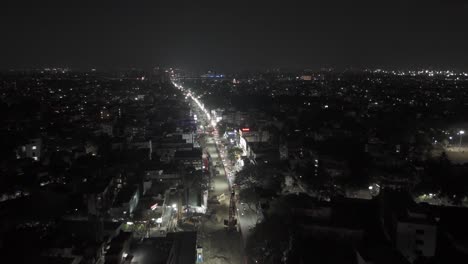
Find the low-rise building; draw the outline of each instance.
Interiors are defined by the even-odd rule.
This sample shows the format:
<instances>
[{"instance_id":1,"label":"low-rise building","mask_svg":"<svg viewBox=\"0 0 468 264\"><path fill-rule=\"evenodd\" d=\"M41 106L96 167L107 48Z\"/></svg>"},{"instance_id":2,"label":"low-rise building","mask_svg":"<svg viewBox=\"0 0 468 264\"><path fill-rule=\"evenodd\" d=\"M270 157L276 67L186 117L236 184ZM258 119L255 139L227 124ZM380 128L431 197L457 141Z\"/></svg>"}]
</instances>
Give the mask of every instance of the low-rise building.
<instances>
[{"instance_id":1,"label":"low-rise building","mask_svg":"<svg viewBox=\"0 0 468 264\"><path fill-rule=\"evenodd\" d=\"M395 243L397 248L408 261L412 262L421 257L434 257L436 252L437 232L437 224L434 218L433 220L430 215L425 212L419 212L412 210L408 210L407 215L399 217L396 221L396 230Z\"/></svg>"},{"instance_id":2,"label":"low-rise building","mask_svg":"<svg viewBox=\"0 0 468 264\"><path fill-rule=\"evenodd\" d=\"M174 157L174 161L185 166L191 166L195 168L197 170L201 170L203 166L202 157L202 153L201 149L195 149L187 151L187 150L176 151Z\"/></svg>"},{"instance_id":3,"label":"low-rise building","mask_svg":"<svg viewBox=\"0 0 468 264\"><path fill-rule=\"evenodd\" d=\"M20 146L17 150L17 158L31 158L37 161L41 158L42 144L42 139L40 138L34 138L29 140L27 144Z\"/></svg>"},{"instance_id":4,"label":"low-rise building","mask_svg":"<svg viewBox=\"0 0 468 264\"><path fill-rule=\"evenodd\" d=\"M140 196L139 189L138 185L128 185L120 190L120 191L117 195L116 199L113 204L111 210L111 215L116 218L121 218L132 215L138 204Z\"/></svg>"}]
</instances>

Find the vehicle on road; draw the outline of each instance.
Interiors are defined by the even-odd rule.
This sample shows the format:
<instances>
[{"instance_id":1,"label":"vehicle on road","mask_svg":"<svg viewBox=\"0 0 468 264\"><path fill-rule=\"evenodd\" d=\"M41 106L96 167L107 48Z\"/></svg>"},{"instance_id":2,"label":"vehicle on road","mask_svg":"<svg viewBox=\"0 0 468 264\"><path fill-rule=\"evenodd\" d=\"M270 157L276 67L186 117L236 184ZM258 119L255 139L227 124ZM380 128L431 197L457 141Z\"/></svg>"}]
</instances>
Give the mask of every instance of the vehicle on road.
<instances>
[{"instance_id":1,"label":"vehicle on road","mask_svg":"<svg viewBox=\"0 0 468 264\"><path fill-rule=\"evenodd\" d=\"M196 263L203 263L203 248L199 246L197 248L197 258Z\"/></svg>"}]
</instances>

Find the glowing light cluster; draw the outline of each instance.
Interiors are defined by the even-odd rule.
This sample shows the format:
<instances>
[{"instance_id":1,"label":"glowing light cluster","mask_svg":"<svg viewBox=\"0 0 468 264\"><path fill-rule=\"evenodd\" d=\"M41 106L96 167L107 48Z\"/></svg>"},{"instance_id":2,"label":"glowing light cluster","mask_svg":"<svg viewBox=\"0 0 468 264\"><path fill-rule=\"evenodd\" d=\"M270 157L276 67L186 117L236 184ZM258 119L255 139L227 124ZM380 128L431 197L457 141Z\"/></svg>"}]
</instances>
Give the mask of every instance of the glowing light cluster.
<instances>
[{"instance_id":1,"label":"glowing light cluster","mask_svg":"<svg viewBox=\"0 0 468 264\"><path fill-rule=\"evenodd\" d=\"M199 97L198 98L189 90L187 90L186 97L186 98L190 97L196 104L205 114L207 118L207 120L209 120L211 125L216 128L217 122L214 118L213 119L207 109L204 106L198 99ZM173 85L182 91L186 91L185 90L182 85L176 84L178 83L173 82Z\"/></svg>"}]
</instances>

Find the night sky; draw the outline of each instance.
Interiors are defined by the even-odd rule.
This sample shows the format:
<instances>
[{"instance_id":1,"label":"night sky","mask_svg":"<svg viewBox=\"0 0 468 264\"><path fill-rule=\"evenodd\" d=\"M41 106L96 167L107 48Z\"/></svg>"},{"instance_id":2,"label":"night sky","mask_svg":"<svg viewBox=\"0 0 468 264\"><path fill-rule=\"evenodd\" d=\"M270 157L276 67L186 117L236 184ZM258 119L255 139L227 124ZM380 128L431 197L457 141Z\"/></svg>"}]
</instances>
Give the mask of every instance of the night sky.
<instances>
[{"instance_id":1,"label":"night sky","mask_svg":"<svg viewBox=\"0 0 468 264\"><path fill-rule=\"evenodd\" d=\"M168 0L138 1L134 0L56 1L3 1L0 10L0 68L47 67L100 68L133 67L148 68L155 65L176 66L197 70L213 69L226 71L246 69L261 69L277 67L318 69L322 67L345 68L349 67L394 68L413 68L431 67L437 69L451 69L468 70L468 1L458 0L380 0L272 1L254 0L246 1L222 0L212 1L198 0L186 1Z\"/></svg>"}]
</instances>

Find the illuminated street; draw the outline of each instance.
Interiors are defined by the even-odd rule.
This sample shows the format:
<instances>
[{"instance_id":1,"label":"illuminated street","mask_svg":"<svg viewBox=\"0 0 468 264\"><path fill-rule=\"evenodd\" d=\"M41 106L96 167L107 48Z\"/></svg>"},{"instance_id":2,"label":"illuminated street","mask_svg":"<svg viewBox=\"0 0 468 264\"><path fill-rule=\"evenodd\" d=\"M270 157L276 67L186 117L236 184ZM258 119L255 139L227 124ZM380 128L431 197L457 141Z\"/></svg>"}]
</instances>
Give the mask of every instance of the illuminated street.
<instances>
[{"instance_id":1,"label":"illuminated street","mask_svg":"<svg viewBox=\"0 0 468 264\"><path fill-rule=\"evenodd\" d=\"M203 247L203 253L204 263L243 263L243 256L242 241L239 233L234 231L227 232L224 220L228 218L230 187L226 175L223 163L218 151L214 136L206 134L200 144L202 148L211 158L210 170L211 180L211 190L209 193L209 200L207 212L207 218L204 218L198 232L199 246ZM207 127L215 124L210 115L203 107L202 103L189 92L187 94L193 101L187 101L194 106L193 110L197 113L199 125Z\"/></svg>"}]
</instances>

